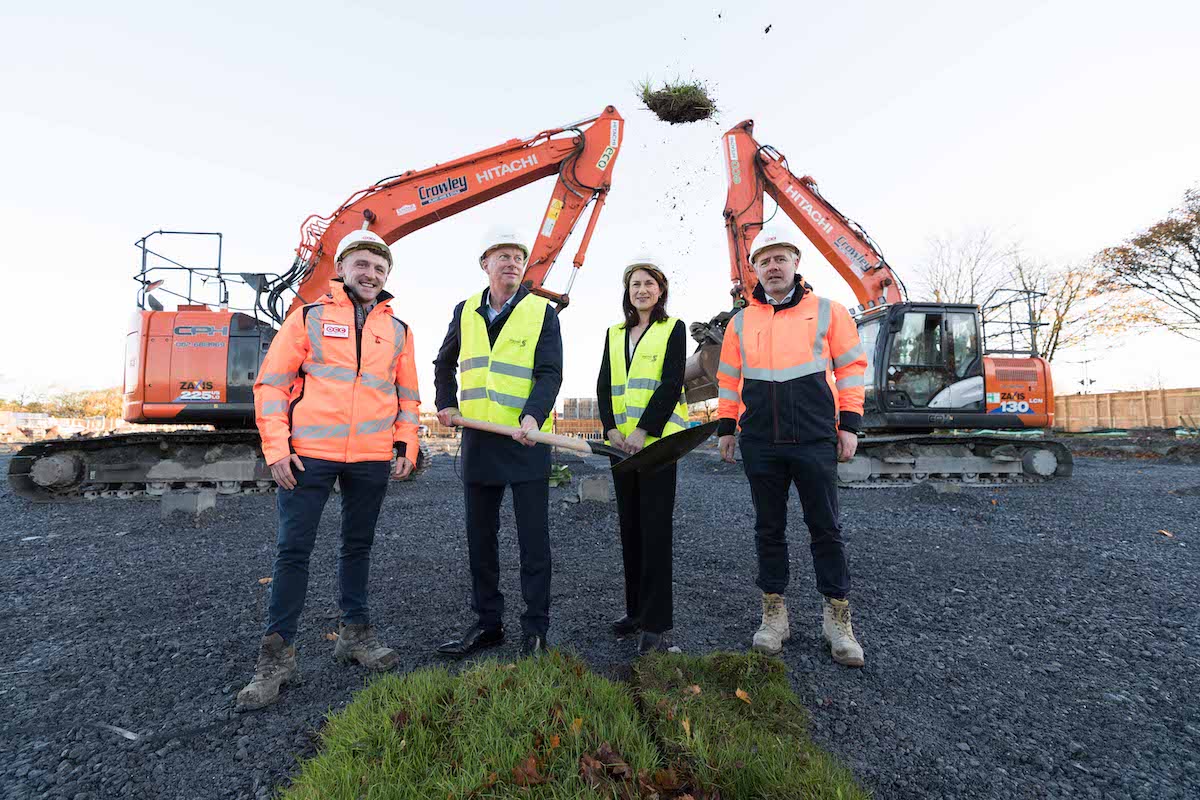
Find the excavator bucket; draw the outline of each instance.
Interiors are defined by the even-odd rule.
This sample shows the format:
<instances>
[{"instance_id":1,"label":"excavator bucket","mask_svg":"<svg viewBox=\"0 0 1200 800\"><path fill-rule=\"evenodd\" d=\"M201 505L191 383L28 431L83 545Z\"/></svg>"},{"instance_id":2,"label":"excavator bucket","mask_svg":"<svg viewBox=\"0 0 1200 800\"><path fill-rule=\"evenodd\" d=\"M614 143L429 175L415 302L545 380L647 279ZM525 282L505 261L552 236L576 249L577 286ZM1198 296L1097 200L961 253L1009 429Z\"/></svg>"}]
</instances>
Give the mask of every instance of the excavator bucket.
<instances>
[{"instance_id":1,"label":"excavator bucket","mask_svg":"<svg viewBox=\"0 0 1200 800\"><path fill-rule=\"evenodd\" d=\"M685 395L688 404L702 402L718 397L718 390L716 375L721 348L719 344L702 344L687 361L685 367Z\"/></svg>"}]
</instances>

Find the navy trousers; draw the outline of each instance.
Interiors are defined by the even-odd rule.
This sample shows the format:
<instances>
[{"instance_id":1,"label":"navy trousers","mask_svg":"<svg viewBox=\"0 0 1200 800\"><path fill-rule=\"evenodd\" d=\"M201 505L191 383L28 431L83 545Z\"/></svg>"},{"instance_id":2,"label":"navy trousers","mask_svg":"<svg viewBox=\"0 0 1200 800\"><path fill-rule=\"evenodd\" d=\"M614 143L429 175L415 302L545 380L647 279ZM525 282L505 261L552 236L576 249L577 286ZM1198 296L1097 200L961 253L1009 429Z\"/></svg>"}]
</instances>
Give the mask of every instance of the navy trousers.
<instances>
[{"instance_id":1,"label":"navy trousers","mask_svg":"<svg viewBox=\"0 0 1200 800\"><path fill-rule=\"evenodd\" d=\"M549 487L546 478L511 484L520 555L520 578L525 610L521 617L522 632L546 636L549 626L550 583L552 570L548 520ZM473 607L483 628L494 629L502 626L505 599L499 588L499 555L498 548L499 514L506 485L468 483L465 487L466 522L473 595Z\"/></svg>"},{"instance_id":2,"label":"navy trousers","mask_svg":"<svg viewBox=\"0 0 1200 800\"><path fill-rule=\"evenodd\" d=\"M810 547L818 591L826 597L844 599L849 592L849 572L839 520L837 477L836 444L827 442L804 444L775 444L743 439L740 443L744 468L750 484L756 515L755 531L758 560L758 585L764 593L784 593L789 581L789 562L786 532L789 489L794 484L801 501L805 521L810 534Z\"/></svg>"},{"instance_id":3,"label":"navy trousers","mask_svg":"<svg viewBox=\"0 0 1200 800\"><path fill-rule=\"evenodd\" d=\"M294 640L305 600L309 576L308 566L322 512L336 480L340 479L342 500L341 521L341 545L338 556L338 580L343 624L369 624L368 589L367 589L371 547L381 506L388 488L390 461L344 463L300 456L305 471L293 468L296 484L293 490L277 489L278 526L276 555L271 586L267 634L279 633L288 644Z\"/></svg>"}]
</instances>

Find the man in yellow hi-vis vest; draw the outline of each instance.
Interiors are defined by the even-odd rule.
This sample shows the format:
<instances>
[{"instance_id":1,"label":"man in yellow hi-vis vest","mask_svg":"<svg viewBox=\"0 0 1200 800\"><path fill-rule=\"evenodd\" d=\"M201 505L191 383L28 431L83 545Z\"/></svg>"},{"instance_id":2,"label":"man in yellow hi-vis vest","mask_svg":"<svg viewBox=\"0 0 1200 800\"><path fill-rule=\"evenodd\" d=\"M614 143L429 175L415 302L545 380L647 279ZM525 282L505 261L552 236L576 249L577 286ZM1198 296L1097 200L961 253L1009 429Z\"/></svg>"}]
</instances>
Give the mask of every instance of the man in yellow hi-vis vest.
<instances>
[{"instance_id":1,"label":"man in yellow hi-vis vest","mask_svg":"<svg viewBox=\"0 0 1200 800\"><path fill-rule=\"evenodd\" d=\"M506 485L511 486L520 548L522 594L527 608L521 618L523 654L544 652L549 623L551 564L548 524L550 449L527 440L526 433L548 426L562 380L562 344L556 312L550 304L521 285L529 249L514 233L500 232L487 237L479 261L488 278L488 288L457 305L435 363L435 387L439 421L449 426L456 415L520 427L522 432L510 437L464 428L462 446L467 532L475 619L460 637L439 646L438 653L460 657L503 642L503 595L499 591L498 517Z\"/></svg>"}]
</instances>

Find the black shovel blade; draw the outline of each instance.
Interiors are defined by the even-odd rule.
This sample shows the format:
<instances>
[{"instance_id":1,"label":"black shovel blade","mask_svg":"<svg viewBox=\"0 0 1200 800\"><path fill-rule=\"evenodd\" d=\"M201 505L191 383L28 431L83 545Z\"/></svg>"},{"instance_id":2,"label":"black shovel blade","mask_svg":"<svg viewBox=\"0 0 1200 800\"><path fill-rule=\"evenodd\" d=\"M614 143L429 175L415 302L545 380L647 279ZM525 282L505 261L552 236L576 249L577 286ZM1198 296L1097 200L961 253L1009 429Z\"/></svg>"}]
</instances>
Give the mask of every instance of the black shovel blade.
<instances>
[{"instance_id":1,"label":"black shovel blade","mask_svg":"<svg viewBox=\"0 0 1200 800\"><path fill-rule=\"evenodd\" d=\"M589 446L593 455L601 455L616 459L619 461L629 458L627 453L613 446L601 442L590 440L586 440Z\"/></svg>"},{"instance_id":2,"label":"black shovel blade","mask_svg":"<svg viewBox=\"0 0 1200 800\"><path fill-rule=\"evenodd\" d=\"M636 454L629 456L612 467L614 474L626 474L632 472L651 473L676 462L707 440L717 428L718 422L714 420L671 435L652 443Z\"/></svg>"}]
</instances>

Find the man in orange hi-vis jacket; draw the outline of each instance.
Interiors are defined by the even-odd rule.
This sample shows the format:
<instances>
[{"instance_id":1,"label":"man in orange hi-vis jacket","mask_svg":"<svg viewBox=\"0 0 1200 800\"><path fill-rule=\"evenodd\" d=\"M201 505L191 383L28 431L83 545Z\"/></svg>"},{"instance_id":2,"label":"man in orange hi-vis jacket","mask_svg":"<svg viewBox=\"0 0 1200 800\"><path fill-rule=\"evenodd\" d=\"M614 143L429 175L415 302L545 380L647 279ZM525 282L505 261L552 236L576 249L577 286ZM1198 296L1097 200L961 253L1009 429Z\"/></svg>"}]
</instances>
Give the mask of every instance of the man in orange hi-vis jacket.
<instances>
[{"instance_id":1,"label":"man in orange hi-vis jacket","mask_svg":"<svg viewBox=\"0 0 1200 800\"><path fill-rule=\"evenodd\" d=\"M734 463L738 426L744 468L749 481L756 514L757 584L763 593L762 623L753 637L754 650L776 655L791 632L783 594L790 578L786 532L789 486L795 484L804 510L818 590L824 597L822 630L836 662L861 668L864 654L853 633L848 602L849 574L838 514L837 462L853 458L864 406L864 376L868 363L854 323L844 306L813 294L797 273L800 252L793 238L780 229L765 226L751 245L750 261L759 281L750 304L731 319L725 332L718 371L720 452L725 461Z\"/></svg>"},{"instance_id":2,"label":"man in orange hi-vis jacket","mask_svg":"<svg viewBox=\"0 0 1200 800\"><path fill-rule=\"evenodd\" d=\"M278 533L267 623L253 680L238 694L238 710L252 710L276 702L280 686L298 676L294 641L307 590L308 564L320 518L335 481L339 481L342 495L342 540L337 560L342 624L333 656L342 663L356 662L372 670L389 670L399 661L396 652L380 643L370 623L367 599L370 548L390 477L407 478L418 457L418 391L412 331L392 313L384 286L392 267L392 253L382 238L362 229L344 237L336 250L337 277L324 297L288 317L273 340L254 387L257 420L265 458L277 483Z\"/></svg>"}]
</instances>

